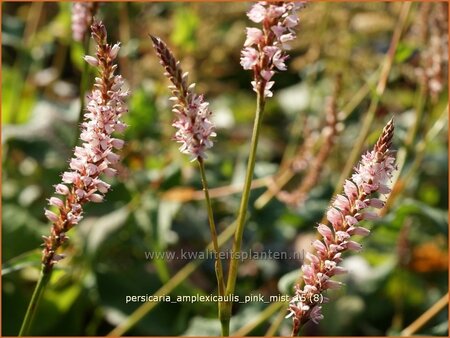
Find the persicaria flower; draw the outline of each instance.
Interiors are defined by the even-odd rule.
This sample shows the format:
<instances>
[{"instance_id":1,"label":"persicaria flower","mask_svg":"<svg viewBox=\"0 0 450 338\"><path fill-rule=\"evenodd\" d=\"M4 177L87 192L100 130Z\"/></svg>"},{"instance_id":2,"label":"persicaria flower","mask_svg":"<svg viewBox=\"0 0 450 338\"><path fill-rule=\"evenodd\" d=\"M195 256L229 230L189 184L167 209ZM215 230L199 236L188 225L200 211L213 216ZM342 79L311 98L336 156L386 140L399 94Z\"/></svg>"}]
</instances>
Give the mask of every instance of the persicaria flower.
<instances>
[{"instance_id":1,"label":"persicaria flower","mask_svg":"<svg viewBox=\"0 0 450 338\"><path fill-rule=\"evenodd\" d=\"M83 41L84 38L88 29L91 24L98 5L98 3L90 2L74 2L72 5L72 33L74 41Z\"/></svg>"},{"instance_id":2,"label":"persicaria flower","mask_svg":"<svg viewBox=\"0 0 450 338\"><path fill-rule=\"evenodd\" d=\"M94 88L88 97L88 101L81 129L80 138L83 142L81 146L75 147L74 155L69 164L70 169L62 174L62 183L55 185L55 193L61 197L51 197L48 201L50 206L56 207L60 212L56 213L50 210L45 210L45 216L53 223L50 236L44 237L43 264L48 271L51 267L64 256L56 255L56 250L68 239L65 234L69 230L82 219L83 205L88 202L101 203L104 199L104 195L111 186L99 177L103 174L111 177L117 172L111 166L118 162L119 156L114 151L123 147L123 141L113 137L112 133L116 131L122 132L126 126L121 120L122 115L128 111L124 101L129 92L121 90L124 82L120 75L114 75L117 67L114 63L121 45L117 44L112 46L107 43L107 33L104 25L100 22L96 22L91 25L92 35L97 44L97 51L96 56L85 56L86 62L99 68L100 76L96 78Z\"/></svg>"},{"instance_id":3,"label":"persicaria flower","mask_svg":"<svg viewBox=\"0 0 450 338\"><path fill-rule=\"evenodd\" d=\"M262 1L253 5L247 15L253 22L262 24L262 29L251 27L247 27L247 35L241 55L241 64L244 69L254 71L254 81L252 81L253 91L262 93L266 97L272 96L270 89L274 83L270 80L273 75L275 70L283 71L287 69L285 61L288 57L283 50L287 47L285 43L294 39L296 36L294 29L299 23L299 19L296 13L297 10L304 7L305 2L268 2Z\"/></svg>"},{"instance_id":4,"label":"persicaria flower","mask_svg":"<svg viewBox=\"0 0 450 338\"><path fill-rule=\"evenodd\" d=\"M302 289L299 284L295 286L295 295L290 301L288 317L293 317L293 335L297 335L301 325L311 320L317 324L323 317L321 310L321 294L328 289L339 288L342 284L331 279L334 275L345 273L345 269L338 265L342 260L342 253L348 250L361 251L362 245L350 239L355 235L365 236L369 234L369 230L358 225L361 221L367 219L371 220L376 218L377 214L371 211L365 211L367 207L380 208L384 207L384 202L375 196L376 193L383 195L387 194L391 191L386 182L391 178L395 167L395 160L391 149L394 127L392 119L384 128L382 134L372 150L363 155L351 178L345 181L343 194L337 195L326 214L331 227L320 223L316 229L322 238L313 242L315 254L309 253L306 256L307 263L302 266L304 287ZM328 300L323 296L323 303Z\"/></svg>"},{"instance_id":5,"label":"persicaria flower","mask_svg":"<svg viewBox=\"0 0 450 338\"><path fill-rule=\"evenodd\" d=\"M173 95L170 99L173 103L173 108L176 118L172 125L177 129L174 138L177 142L181 143L179 150L183 153L191 155L191 160L207 157L206 150L214 146L211 138L216 136L214 124L210 120L212 113L209 109L209 103L204 100L204 96L196 94L194 91L195 84L187 85L187 79L188 73L183 73L179 64L165 43L159 38L151 36L155 50L160 60L160 64L166 69L165 75L169 78L173 85L169 86Z\"/></svg>"}]
</instances>

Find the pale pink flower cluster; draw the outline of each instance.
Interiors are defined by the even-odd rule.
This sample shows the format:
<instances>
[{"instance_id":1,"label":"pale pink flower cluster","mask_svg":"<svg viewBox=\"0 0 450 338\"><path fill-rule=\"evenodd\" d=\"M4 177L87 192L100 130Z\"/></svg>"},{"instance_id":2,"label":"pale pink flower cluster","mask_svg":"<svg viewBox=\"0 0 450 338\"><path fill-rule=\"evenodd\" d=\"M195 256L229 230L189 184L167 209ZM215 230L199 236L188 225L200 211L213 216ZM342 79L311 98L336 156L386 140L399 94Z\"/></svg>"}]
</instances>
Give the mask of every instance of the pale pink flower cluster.
<instances>
[{"instance_id":1,"label":"pale pink flower cluster","mask_svg":"<svg viewBox=\"0 0 450 338\"><path fill-rule=\"evenodd\" d=\"M419 22L423 28L423 39L426 47L420 52L420 65L415 69L416 73L424 84L433 100L436 101L443 90L448 78L448 6L444 3L429 3L423 2L420 9L421 14Z\"/></svg>"},{"instance_id":2,"label":"pale pink flower cluster","mask_svg":"<svg viewBox=\"0 0 450 338\"><path fill-rule=\"evenodd\" d=\"M94 13L95 4L91 2L74 2L72 5L72 33L74 41L83 41L87 31L92 22Z\"/></svg>"},{"instance_id":3,"label":"pale pink flower cluster","mask_svg":"<svg viewBox=\"0 0 450 338\"><path fill-rule=\"evenodd\" d=\"M247 35L241 55L240 63L245 70L254 70L254 80L252 84L254 91L264 93L264 97L270 97L274 94L270 90L275 82L271 80L276 70L283 71L287 69L285 62L288 57L284 51L287 42L295 39L296 35L294 29L300 21L295 11L305 6L305 2L266 2L264 1L254 4L248 13L248 16L253 22L262 24L262 29L251 27L247 27Z\"/></svg>"},{"instance_id":4,"label":"pale pink flower cluster","mask_svg":"<svg viewBox=\"0 0 450 338\"><path fill-rule=\"evenodd\" d=\"M172 125L178 129L174 137L176 141L182 144L179 149L183 153L191 155L191 160L208 158L205 151L213 146L211 138L216 136L214 124L210 120L212 113L209 109L209 103L205 101L203 95L197 95L194 91L195 84L188 85L187 80L188 73L183 73L179 64L165 43L159 38L151 36L156 53L160 59L160 63L165 69L165 74L173 84L169 86L174 96L169 99L174 102L172 111L176 114L176 118Z\"/></svg>"},{"instance_id":5,"label":"pale pink flower cluster","mask_svg":"<svg viewBox=\"0 0 450 338\"><path fill-rule=\"evenodd\" d=\"M361 251L361 245L350 238L355 235L365 236L369 234L369 230L359 225L362 220L373 220L378 216L375 212L365 210L370 207L383 208L384 202L373 195L375 194L388 194L390 190L386 183L390 179L395 168L395 160L390 149L394 130L392 119L385 127L383 132L373 150L363 155L350 180L346 180L344 187L344 194L337 196L327 212L327 218L332 227L322 224L318 225L317 230L322 238L313 242L316 254L307 253L306 258L309 262L302 266L304 286L295 285L295 295L290 302L288 317L293 317L293 334L297 335L301 325L310 320L316 323L323 319L321 303L328 300L321 295L328 289L340 288L341 283L330 279L335 275L341 274L347 271L338 264L342 261L342 253L348 250Z\"/></svg>"},{"instance_id":6,"label":"pale pink flower cluster","mask_svg":"<svg viewBox=\"0 0 450 338\"><path fill-rule=\"evenodd\" d=\"M207 159L206 150L212 147L213 143L210 138L216 136L214 124L209 119L212 114L209 108L209 103L205 101L203 95L198 95L194 93L190 93L188 105L184 106L181 101L177 100L174 104L172 111L176 114L177 118L171 125L178 129L174 137L176 141L182 144L179 149L182 153L191 155L191 160L195 160L199 157Z\"/></svg>"},{"instance_id":7,"label":"pale pink flower cluster","mask_svg":"<svg viewBox=\"0 0 450 338\"><path fill-rule=\"evenodd\" d=\"M98 45L96 56L86 56L85 60L90 64L99 68L101 75L95 79L94 89L88 96L88 100L80 137L83 142L81 146L75 147L74 156L70 161L70 170L62 173L62 183L55 186L55 192L62 197L50 197L49 205L57 208L60 212L56 213L48 209L44 211L46 216L53 224L51 235L44 238L43 263L48 269L63 256L55 254L56 249L68 239L64 234L82 219L83 205L88 202L98 203L103 201L105 195L111 186L101 179L99 175L114 176L117 170L112 167L119 161L119 156L113 150L123 148L124 141L112 136L113 132L123 132L126 126L121 120L122 115L128 111L124 100L130 93L121 90L124 82L121 76L113 74L117 67L114 63L120 48L118 43L111 47L106 41L106 30L103 24L99 22L92 25L92 35Z\"/></svg>"}]
</instances>

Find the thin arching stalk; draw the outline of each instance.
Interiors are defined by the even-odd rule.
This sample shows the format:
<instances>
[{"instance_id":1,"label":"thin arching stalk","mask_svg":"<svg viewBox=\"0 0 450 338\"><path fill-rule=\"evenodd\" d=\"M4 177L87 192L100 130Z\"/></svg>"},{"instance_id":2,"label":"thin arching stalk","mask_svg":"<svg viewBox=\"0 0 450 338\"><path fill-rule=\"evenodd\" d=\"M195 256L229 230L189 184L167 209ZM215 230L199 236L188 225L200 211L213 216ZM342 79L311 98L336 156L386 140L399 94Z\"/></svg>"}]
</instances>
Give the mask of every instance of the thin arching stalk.
<instances>
[{"instance_id":1,"label":"thin arching stalk","mask_svg":"<svg viewBox=\"0 0 450 338\"><path fill-rule=\"evenodd\" d=\"M32 327L33 321L42 295L51 277L53 270L46 270L43 264L40 275L29 304L18 336L26 336L30 335L30 331Z\"/></svg>"},{"instance_id":2,"label":"thin arching stalk","mask_svg":"<svg viewBox=\"0 0 450 338\"><path fill-rule=\"evenodd\" d=\"M241 252L242 240L247 212L248 203L250 195L251 187L256 159L257 146L261 129L263 115L265 103L265 97L259 91L257 94L257 102L256 113L250 147L250 151L242 196L239 210L237 220L236 230L232 247L230 265L228 275L226 291L226 296L234 294L235 289L239 261L237 253ZM231 316L232 302L227 302L221 312L221 319L222 327L227 326L228 330L223 330L224 337L229 334L229 323Z\"/></svg>"},{"instance_id":3,"label":"thin arching stalk","mask_svg":"<svg viewBox=\"0 0 450 338\"><path fill-rule=\"evenodd\" d=\"M209 193L206 175L205 171L204 162L202 157L198 157L198 161L201 175L201 179L205 196L205 199L207 207L208 216L213 247L215 258L215 270L218 288L218 292L219 296L223 297L225 293L225 288L223 271L222 264L219 254L220 251L218 242L216 229L213 212L211 201ZM221 300L218 304L219 319L220 319L223 306L223 302ZM222 326L222 334L225 335L226 333L226 322Z\"/></svg>"}]
</instances>

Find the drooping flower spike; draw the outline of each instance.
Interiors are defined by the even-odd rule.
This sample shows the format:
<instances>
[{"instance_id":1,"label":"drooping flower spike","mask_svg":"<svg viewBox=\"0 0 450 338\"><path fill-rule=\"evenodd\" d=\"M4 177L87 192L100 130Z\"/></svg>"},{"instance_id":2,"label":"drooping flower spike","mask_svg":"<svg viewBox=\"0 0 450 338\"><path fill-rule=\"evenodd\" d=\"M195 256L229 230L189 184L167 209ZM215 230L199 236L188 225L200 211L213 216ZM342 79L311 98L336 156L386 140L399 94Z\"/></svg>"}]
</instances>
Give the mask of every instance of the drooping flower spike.
<instances>
[{"instance_id":1,"label":"drooping flower spike","mask_svg":"<svg viewBox=\"0 0 450 338\"><path fill-rule=\"evenodd\" d=\"M95 80L94 88L88 97L88 101L81 129L80 137L83 142L81 146L75 147L74 157L70 161L70 169L62 174L62 183L55 185L55 193L62 197L50 197L49 205L58 208L58 213L53 212L49 209L44 210L46 217L53 223L50 236L44 236L44 245L42 261L46 270L49 271L56 262L64 257L56 253L57 249L68 239L66 233L83 218L83 205L88 202L100 203L111 186L102 180L101 175L114 176L117 172L113 167L119 160L119 156L114 151L123 147L124 141L112 136L114 131L122 132L126 126L121 120L122 115L128 111L124 101L129 92L121 90L124 82L120 75L114 75L117 66L114 62L118 54L120 47L119 43L112 46L107 43L107 32L102 22L94 22L91 27L92 36L97 44L96 56L85 56L85 61L99 70L100 74Z\"/></svg>"},{"instance_id":2,"label":"drooping flower spike","mask_svg":"<svg viewBox=\"0 0 450 338\"><path fill-rule=\"evenodd\" d=\"M306 5L304 1L296 2L277 2L262 1L253 5L247 15L254 23L261 23L262 28L247 27L246 39L244 43L244 48L241 53L241 64L244 69L254 71L254 80L252 81L253 91L262 93L266 97L271 97L273 94L271 89L275 81L271 80L276 71L283 71L287 69L285 62L289 56L285 52L287 42L295 39L296 35L294 29L299 24L299 19L296 13L297 10L302 8Z\"/></svg>"},{"instance_id":3,"label":"drooping flower spike","mask_svg":"<svg viewBox=\"0 0 450 338\"><path fill-rule=\"evenodd\" d=\"M165 43L159 38L151 36L152 42L161 64L165 70L164 75L173 83L169 87L173 95L170 99L173 103L173 108L176 118L172 125L177 129L174 138L177 142L181 143L180 151L191 156L191 160L195 160L199 158L205 159L207 156L205 151L213 146L213 142L211 138L216 136L214 124L210 120L212 113L209 109L209 103L204 100L204 96L196 94L194 91L195 83L188 85L187 78L189 73L183 73L179 63L176 59Z\"/></svg>"},{"instance_id":4,"label":"drooping flower spike","mask_svg":"<svg viewBox=\"0 0 450 338\"><path fill-rule=\"evenodd\" d=\"M340 288L341 283L330 279L335 275L347 272L339 264L342 260L342 255L346 250L358 251L362 248L360 244L352 240L352 236L356 235L365 236L371 232L359 223L365 219L372 220L378 216L375 212L365 210L370 207L379 209L383 207L385 202L377 197L376 194L386 195L391 191L387 184L395 168L395 159L391 149L394 130L393 120L390 120L384 128L380 137L372 150L363 155L352 176L344 183L344 194L337 195L327 212L327 218L332 227L322 224L318 225L317 230L322 238L313 242L315 254L310 253L306 254L307 263L302 266L304 287L299 284L295 286L295 295L290 301L288 317L293 317L293 336L297 335L301 326L310 320L316 323L323 319L321 303L328 300L321 294L328 289Z\"/></svg>"}]
</instances>

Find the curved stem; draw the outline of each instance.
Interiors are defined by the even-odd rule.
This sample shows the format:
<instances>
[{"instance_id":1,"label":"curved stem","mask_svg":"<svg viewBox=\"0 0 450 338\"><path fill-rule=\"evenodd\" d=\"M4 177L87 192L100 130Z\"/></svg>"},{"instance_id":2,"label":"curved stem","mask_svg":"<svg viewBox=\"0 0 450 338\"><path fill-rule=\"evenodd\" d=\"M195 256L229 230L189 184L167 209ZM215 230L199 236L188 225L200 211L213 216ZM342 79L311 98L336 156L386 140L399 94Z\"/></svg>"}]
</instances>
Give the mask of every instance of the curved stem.
<instances>
[{"instance_id":1,"label":"curved stem","mask_svg":"<svg viewBox=\"0 0 450 338\"><path fill-rule=\"evenodd\" d=\"M219 248L216 229L209 192L208 188L203 159L199 156L198 160L205 197L205 199L207 206L208 216L211 234L213 246L216 262L216 273L218 284L219 295L223 296L225 289L224 284L222 263L219 254Z\"/></svg>"},{"instance_id":2,"label":"curved stem","mask_svg":"<svg viewBox=\"0 0 450 338\"><path fill-rule=\"evenodd\" d=\"M241 251L242 239L246 217L251 185L253 176L256 159L256 153L261 126L265 103L265 98L262 92L264 90L259 90L257 94L257 104L253 130L250 148L250 152L247 167L246 175L244 185L237 221L236 230L232 247L230 265L228 275L226 291L226 296L234 294L237 276L237 272L239 263L239 257L238 253ZM232 303L227 301L224 306L220 319L222 323L225 322L229 323L231 316L231 311Z\"/></svg>"},{"instance_id":3,"label":"curved stem","mask_svg":"<svg viewBox=\"0 0 450 338\"><path fill-rule=\"evenodd\" d=\"M50 280L53 269L47 270L43 265L40 275L39 279L37 283L31 299L26 312L19 334L19 336L28 336L33 322L34 316L38 307L41 297L44 291L46 286Z\"/></svg>"},{"instance_id":4,"label":"curved stem","mask_svg":"<svg viewBox=\"0 0 450 338\"><path fill-rule=\"evenodd\" d=\"M434 317L434 316L447 306L449 302L449 294L447 293L438 301L430 308L412 323L407 327L401 331L400 336L412 336Z\"/></svg>"}]
</instances>

